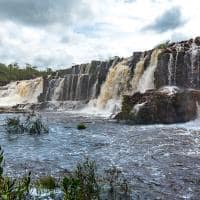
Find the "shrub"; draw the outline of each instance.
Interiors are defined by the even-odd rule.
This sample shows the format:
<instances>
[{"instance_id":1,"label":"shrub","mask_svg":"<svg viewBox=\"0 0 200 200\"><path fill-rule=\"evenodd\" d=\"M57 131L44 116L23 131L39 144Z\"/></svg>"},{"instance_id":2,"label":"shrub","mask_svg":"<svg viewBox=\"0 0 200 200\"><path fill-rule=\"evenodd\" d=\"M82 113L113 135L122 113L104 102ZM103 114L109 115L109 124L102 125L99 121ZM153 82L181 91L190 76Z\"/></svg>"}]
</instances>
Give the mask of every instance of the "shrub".
<instances>
[{"instance_id":1,"label":"shrub","mask_svg":"<svg viewBox=\"0 0 200 200\"><path fill-rule=\"evenodd\" d=\"M73 177L64 177L61 183L62 190L64 194L64 200L75 200L73 199L80 200L81 198L81 194L80 181L77 179Z\"/></svg>"},{"instance_id":2,"label":"shrub","mask_svg":"<svg viewBox=\"0 0 200 200\"><path fill-rule=\"evenodd\" d=\"M41 118L32 116L33 117L28 116L24 124L24 127L25 131L31 134L36 134L47 133L48 131L48 127L43 123Z\"/></svg>"},{"instance_id":3,"label":"shrub","mask_svg":"<svg viewBox=\"0 0 200 200\"><path fill-rule=\"evenodd\" d=\"M62 191L58 199L61 199L61 195L63 200L83 200L116 199L131 200L130 193L127 181L123 179L122 172L115 167L105 171L105 174L101 177L97 175L97 169L95 161L90 161L87 159L83 163L79 163L74 171L69 174L69 175L64 177L61 181L56 183L56 179L51 176L45 176L36 181L32 188L36 189L37 193L35 196L31 196L30 191L31 187L31 173L30 173L22 179L13 179L9 177L3 177L3 161L4 159L2 150L0 146L0 200L14 200L35 199L39 199L42 195L44 198L44 191L47 199L52 196L52 199L56 199L56 187L61 189Z\"/></svg>"},{"instance_id":4,"label":"shrub","mask_svg":"<svg viewBox=\"0 0 200 200\"><path fill-rule=\"evenodd\" d=\"M6 121L6 129L8 133L23 133L24 131L23 123L22 125L19 118L20 117L14 117L12 118L7 118Z\"/></svg>"},{"instance_id":5,"label":"shrub","mask_svg":"<svg viewBox=\"0 0 200 200\"><path fill-rule=\"evenodd\" d=\"M165 49L169 46L170 42L170 40L167 41L156 46L155 48L161 49Z\"/></svg>"},{"instance_id":6,"label":"shrub","mask_svg":"<svg viewBox=\"0 0 200 200\"><path fill-rule=\"evenodd\" d=\"M86 125L85 125L82 123L81 123L77 125L77 129L80 130L86 129L87 128Z\"/></svg>"},{"instance_id":7,"label":"shrub","mask_svg":"<svg viewBox=\"0 0 200 200\"><path fill-rule=\"evenodd\" d=\"M56 187L56 181L54 177L50 176L43 176L45 177L41 177L37 183L38 186L43 189L54 190Z\"/></svg>"},{"instance_id":8,"label":"shrub","mask_svg":"<svg viewBox=\"0 0 200 200\"><path fill-rule=\"evenodd\" d=\"M19 120L21 119L19 117L7 118L6 123L6 129L8 133L22 133L26 132L32 134L36 134L47 133L49 131L47 126L43 123L41 117L35 116L37 115L29 114L24 121L24 119Z\"/></svg>"},{"instance_id":9,"label":"shrub","mask_svg":"<svg viewBox=\"0 0 200 200\"><path fill-rule=\"evenodd\" d=\"M4 177L3 174L3 159L4 161L3 152L0 146L0 199L3 200L19 200L26 199L29 193L31 179L31 175L30 171L29 174L21 180L16 180L9 177Z\"/></svg>"},{"instance_id":10,"label":"shrub","mask_svg":"<svg viewBox=\"0 0 200 200\"><path fill-rule=\"evenodd\" d=\"M111 199L120 199L129 200L130 198L130 193L128 183L124 178L122 174L121 170L117 169L115 166L107 170L105 170L105 174L104 179L106 185L108 185L109 190L107 191L108 193L108 198Z\"/></svg>"},{"instance_id":11,"label":"shrub","mask_svg":"<svg viewBox=\"0 0 200 200\"><path fill-rule=\"evenodd\" d=\"M100 191L99 187L97 182L98 178L96 174L96 165L94 161L90 161L87 159L86 161L81 164L78 164L76 170L72 173L71 177L64 177L64 178L62 182L62 187L64 194L64 199L66 200L70 200L75 199L80 200L85 199L90 200L99 199Z\"/></svg>"}]
</instances>

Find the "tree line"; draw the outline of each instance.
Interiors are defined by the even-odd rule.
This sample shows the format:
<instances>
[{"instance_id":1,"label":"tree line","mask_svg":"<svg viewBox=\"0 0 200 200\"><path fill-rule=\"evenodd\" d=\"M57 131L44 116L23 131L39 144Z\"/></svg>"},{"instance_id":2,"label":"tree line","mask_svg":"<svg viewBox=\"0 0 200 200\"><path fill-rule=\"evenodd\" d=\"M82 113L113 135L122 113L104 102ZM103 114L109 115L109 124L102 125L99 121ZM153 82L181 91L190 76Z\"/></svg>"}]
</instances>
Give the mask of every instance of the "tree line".
<instances>
[{"instance_id":1,"label":"tree line","mask_svg":"<svg viewBox=\"0 0 200 200\"><path fill-rule=\"evenodd\" d=\"M22 68L16 63L7 65L0 63L0 84L1 86L7 84L12 81L25 80L33 79L39 77L43 76L44 77L50 74L53 72L51 68L47 68L46 70L40 70L35 66L29 65L31 64L25 64L27 65L23 68Z\"/></svg>"}]
</instances>

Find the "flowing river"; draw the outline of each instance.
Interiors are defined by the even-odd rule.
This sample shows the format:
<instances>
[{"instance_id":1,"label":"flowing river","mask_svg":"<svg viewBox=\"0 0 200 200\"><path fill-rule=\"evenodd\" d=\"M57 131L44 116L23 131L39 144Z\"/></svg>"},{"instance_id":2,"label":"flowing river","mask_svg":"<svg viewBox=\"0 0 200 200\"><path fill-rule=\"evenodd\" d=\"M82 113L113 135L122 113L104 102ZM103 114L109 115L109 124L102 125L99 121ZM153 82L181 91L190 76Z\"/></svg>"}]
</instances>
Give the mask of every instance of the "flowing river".
<instances>
[{"instance_id":1,"label":"flowing river","mask_svg":"<svg viewBox=\"0 0 200 200\"><path fill-rule=\"evenodd\" d=\"M33 176L41 176L46 174L52 174L58 177L68 170L73 170L77 163L82 161L87 157L96 162L100 171L108 168L114 165L121 169L124 175L133 187L133 195L142 199L198 199L200 196L200 133L199 120L194 121L183 124L165 125L131 126L117 123L114 121L108 121L107 119L93 116L80 116L76 114L64 112L47 112L41 114L44 120L50 129L49 133L35 136L26 134L18 135L8 135L4 128L5 119L14 114L4 114L0 115L0 145L3 147L5 156L5 173L14 176L19 176L31 169ZM76 125L80 122L84 122L88 128L84 130L77 130Z\"/></svg>"}]
</instances>

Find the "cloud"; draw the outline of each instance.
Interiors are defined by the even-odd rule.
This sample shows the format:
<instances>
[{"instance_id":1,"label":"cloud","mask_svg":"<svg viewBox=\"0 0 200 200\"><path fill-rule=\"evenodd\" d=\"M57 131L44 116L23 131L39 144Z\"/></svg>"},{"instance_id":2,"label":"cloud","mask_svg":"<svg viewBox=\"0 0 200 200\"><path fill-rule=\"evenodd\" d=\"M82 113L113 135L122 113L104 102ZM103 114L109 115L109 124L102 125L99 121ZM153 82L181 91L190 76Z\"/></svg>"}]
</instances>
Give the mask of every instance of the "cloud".
<instances>
[{"instance_id":1,"label":"cloud","mask_svg":"<svg viewBox=\"0 0 200 200\"><path fill-rule=\"evenodd\" d=\"M115 56L121 56L126 57L131 55L133 51L141 51L150 49L163 41L171 39L178 40L197 36L200 32L198 25L200 16L200 4L195 0L169 0L165 1L161 0L73 0L0 0L0 62L8 64L12 62L18 62L19 64L28 63L41 67L69 67L74 63L78 64L88 62L99 59L102 60ZM144 26L146 31L141 32Z\"/></svg>"},{"instance_id":2,"label":"cloud","mask_svg":"<svg viewBox=\"0 0 200 200\"><path fill-rule=\"evenodd\" d=\"M185 23L185 21L182 16L181 11L179 7L173 7L168 10L167 10L160 16L156 18L154 23L143 28L142 30L152 30L159 33L163 33L170 30L173 30L184 25Z\"/></svg>"},{"instance_id":3,"label":"cloud","mask_svg":"<svg viewBox=\"0 0 200 200\"><path fill-rule=\"evenodd\" d=\"M0 0L0 20L10 20L16 22L22 23L29 26L45 26L54 24L58 23L67 25L72 24L75 20L87 18L91 15L90 7L82 0L54 0Z\"/></svg>"}]
</instances>

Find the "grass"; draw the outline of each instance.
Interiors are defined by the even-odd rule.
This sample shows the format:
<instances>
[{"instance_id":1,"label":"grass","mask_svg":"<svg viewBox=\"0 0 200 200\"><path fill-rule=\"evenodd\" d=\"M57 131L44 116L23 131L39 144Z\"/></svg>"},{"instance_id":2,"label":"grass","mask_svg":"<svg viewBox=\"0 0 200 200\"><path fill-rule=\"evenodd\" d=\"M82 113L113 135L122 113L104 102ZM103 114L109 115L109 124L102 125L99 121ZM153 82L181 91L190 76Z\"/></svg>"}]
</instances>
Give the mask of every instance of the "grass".
<instances>
[{"instance_id":1,"label":"grass","mask_svg":"<svg viewBox=\"0 0 200 200\"><path fill-rule=\"evenodd\" d=\"M21 179L16 180L9 177L3 176L3 166L4 158L2 150L0 146L0 199L3 200L19 200L26 199L27 195L28 196L30 188L31 177L31 173L29 171L29 174L20 180Z\"/></svg>"},{"instance_id":2,"label":"grass","mask_svg":"<svg viewBox=\"0 0 200 200\"><path fill-rule=\"evenodd\" d=\"M40 196L35 197L31 196L30 192L33 188L37 188L37 194L42 196L43 192L48 193L53 199L57 199L56 198L55 188L61 191L61 195L59 199L66 200L86 200L117 199L130 200L130 192L128 184L123 178L121 171L114 167L105 171L105 173L100 176L97 172L97 167L95 161L91 161L87 159L83 162L78 164L74 170L67 176L62 177L58 180L52 176L45 176L41 177L34 182L31 178L31 173L29 172L24 178L20 179L15 179L3 175L3 171L4 157L3 151L0 146L0 200L15 200L36 199L40 199Z\"/></svg>"},{"instance_id":3,"label":"grass","mask_svg":"<svg viewBox=\"0 0 200 200\"><path fill-rule=\"evenodd\" d=\"M54 190L56 187L56 179L54 177L50 176L43 176L42 178L41 176L37 182L38 187L44 189L50 190Z\"/></svg>"},{"instance_id":4,"label":"grass","mask_svg":"<svg viewBox=\"0 0 200 200\"><path fill-rule=\"evenodd\" d=\"M77 129L80 130L86 129L87 128L85 124L81 123L77 125Z\"/></svg>"}]
</instances>

